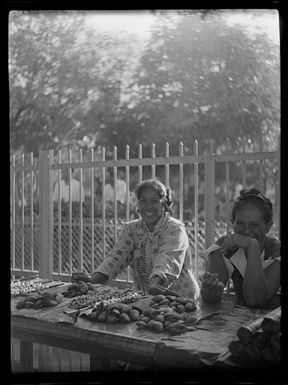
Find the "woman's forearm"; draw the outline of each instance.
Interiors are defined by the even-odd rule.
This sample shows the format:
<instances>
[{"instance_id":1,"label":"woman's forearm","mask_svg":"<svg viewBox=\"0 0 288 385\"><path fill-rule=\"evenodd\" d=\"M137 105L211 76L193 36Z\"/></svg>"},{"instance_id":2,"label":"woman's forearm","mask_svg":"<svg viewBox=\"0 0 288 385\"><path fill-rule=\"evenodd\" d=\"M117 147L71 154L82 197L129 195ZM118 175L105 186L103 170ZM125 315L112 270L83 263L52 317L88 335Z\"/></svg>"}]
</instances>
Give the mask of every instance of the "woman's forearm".
<instances>
[{"instance_id":1,"label":"woman's forearm","mask_svg":"<svg viewBox=\"0 0 288 385\"><path fill-rule=\"evenodd\" d=\"M253 243L249 247L247 251L247 263L245 276L243 282L243 294L247 305L253 307L259 307L265 304L268 299L269 292L263 269L261 261L260 250L258 244Z\"/></svg>"},{"instance_id":2,"label":"woman's forearm","mask_svg":"<svg viewBox=\"0 0 288 385\"><path fill-rule=\"evenodd\" d=\"M218 273L217 274L218 279L225 285L223 286L225 286L229 278L228 272L224 261L224 257L219 249L209 254L208 258L207 259L207 271L212 274Z\"/></svg>"}]
</instances>

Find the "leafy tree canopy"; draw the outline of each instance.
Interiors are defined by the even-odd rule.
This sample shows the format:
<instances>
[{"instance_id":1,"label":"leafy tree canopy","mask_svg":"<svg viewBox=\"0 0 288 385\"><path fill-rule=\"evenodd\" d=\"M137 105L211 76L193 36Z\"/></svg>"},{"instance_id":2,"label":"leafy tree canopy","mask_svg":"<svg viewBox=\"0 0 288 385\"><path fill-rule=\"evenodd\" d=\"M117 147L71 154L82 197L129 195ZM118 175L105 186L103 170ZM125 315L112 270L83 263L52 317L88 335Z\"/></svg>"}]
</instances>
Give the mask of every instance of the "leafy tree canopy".
<instances>
[{"instance_id":1,"label":"leafy tree canopy","mask_svg":"<svg viewBox=\"0 0 288 385\"><path fill-rule=\"evenodd\" d=\"M220 12L212 13L179 12L173 15L160 14L153 28L144 50L137 37L99 33L86 25L86 12L11 12L9 29L10 119L11 149L37 152L42 148L58 149L71 144L86 146L102 145L112 152L114 144L119 146L119 157L124 156L125 144L131 145L131 156L136 156L138 143L142 143L147 152L153 141L164 153L164 143L169 142L172 148L170 153L178 153L178 142L183 141L190 153L195 139L204 147L211 138L215 141L215 149L224 149L227 137L233 149L274 150L278 142L280 121L280 89L279 48L271 43L265 34L250 35L240 26L228 26Z\"/></svg>"},{"instance_id":2,"label":"leafy tree canopy","mask_svg":"<svg viewBox=\"0 0 288 385\"><path fill-rule=\"evenodd\" d=\"M211 138L219 149L228 137L234 150L245 144L257 150L276 146L279 131L280 107L279 50L263 35L250 36L239 26L229 27L219 15L206 17L191 13L174 20L160 17L154 28L149 45L141 59L138 72L131 87L130 101L127 107L137 123L140 140L148 144L152 141L160 144L166 141L173 143L182 141L192 149L195 138L203 143Z\"/></svg>"},{"instance_id":3,"label":"leafy tree canopy","mask_svg":"<svg viewBox=\"0 0 288 385\"><path fill-rule=\"evenodd\" d=\"M118 108L121 89L121 79L123 72L130 63L129 57L134 39L126 40L123 46L121 35L113 38L106 33L98 34L94 31L85 27L85 12L13 12L10 19L9 60L10 88L10 119L11 147L15 150L21 148L25 150L38 152L38 149L49 148L58 149L66 145L76 143L89 135L90 137L98 140L99 134L108 125L116 121L119 114Z\"/></svg>"}]
</instances>

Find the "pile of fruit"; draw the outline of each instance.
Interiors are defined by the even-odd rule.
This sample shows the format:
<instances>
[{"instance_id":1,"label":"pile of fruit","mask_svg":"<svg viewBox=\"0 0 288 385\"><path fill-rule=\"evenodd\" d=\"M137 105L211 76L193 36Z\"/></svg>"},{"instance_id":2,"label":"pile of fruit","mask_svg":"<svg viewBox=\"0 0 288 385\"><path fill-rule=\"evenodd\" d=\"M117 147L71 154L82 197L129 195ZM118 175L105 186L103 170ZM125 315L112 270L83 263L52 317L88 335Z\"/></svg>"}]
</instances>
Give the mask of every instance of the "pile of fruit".
<instances>
[{"instance_id":1,"label":"pile of fruit","mask_svg":"<svg viewBox=\"0 0 288 385\"><path fill-rule=\"evenodd\" d=\"M85 314L85 317L91 321L106 322L110 324L121 323L127 323L139 320L140 316L140 311L127 304L123 303L119 303L119 302L106 305L101 301L101 304L95 308L90 312Z\"/></svg>"},{"instance_id":2,"label":"pile of fruit","mask_svg":"<svg viewBox=\"0 0 288 385\"><path fill-rule=\"evenodd\" d=\"M48 289L51 285L51 281L47 282L45 282L34 280L18 280L20 281L15 281L11 282L11 295L14 296L23 295L43 289Z\"/></svg>"},{"instance_id":3,"label":"pile of fruit","mask_svg":"<svg viewBox=\"0 0 288 385\"><path fill-rule=\"evenodd\" d=\"M90 283L90 285L82 281L78 281L77 283L73 283L72 285L68 287L67 291L63 293L64 297L69 298L73 298L77 296L83 295L87 293L90 288L90 290L92 289L93 291L93 287Z\"/></svg>"},{"instance_id":4,"label":"pile of fruit","mask_svg":"<svg viewBox=\"0 0 288 385\"><path fill-rule=\"evenodd\" d=\"M73 298L69 305L70 308L79 310L88 307L98 307L102 302L104 306L120 302L123 303L130 303L138 300L142 296L133 290L128 289L122 290L114 288L108 287L107 286L103 288L95 289L95 291L88 291L87 294L83 295Z\"/></svg>"},{"instance_id":5,"label":"pile of fruit","mask_svg":"<svg viewBox=\"0 0 288 385\"><path fill-rule=\"evenodd\" d=\"M190 313L196 310L196 305L193 299L159 294L153 297L149 305L149 308L145 309L143 313L136 323L139 329L143 329L147 328L155 332L161 333L161 332L165 331L172 334L177 334L192 329L187 325L190 325L196 321L196 317L191 317Z\"/></svg>"},{"instance_id":6,"label":"pile of fruit","mask_svg":"<svg viewBox=\"0 0 288 385\"><path fill-rule=\"evenodd\" d=\"M153 296L148 306L143 308L140 303L131 305L125 304L125 297L117 296L94 303L93 308L81 310L80 317L84 317L91 321L102 322L106 322L110 324L136 322L138 329L148 329L152 331L160 333L165 331L171 334L179 334L191 329L191 325L198 320L190 314L197 308L193 299L160 294ZM72 300L80 301L82 297L88 296L82 296ZM139 294L131 292L130 296L137 294L137 301ZM82 307L88 303L86 301ZM79 306L83 303L78 304Z\"/></svg>"},{"instance_id":7,"label":"pile of fruit","mask_svg":"<svg viewBox=\"0 0 288 385\"><path fill-rule=\"evenodd\" d=\"M164 307L168 307L172 309L173 311L181 314L185 312L189 313L196 310L196 304L194 300L189 298L182 297L178 297L169 295L158 294L158 295L152 297L151 301L149 305L150 307L154 309L158 309Z\"/></svg>"},{"instance_id":8,"label":"pile of fruit","mask_svg":"<svg viewBox=\"0 0 288 385\"><path fill-rule=\"evenodd\" d=\"M60 294L50 293L46 292L42 294L33 294L35 295L30 294L28 295L24 298L18 301L16 305L17 310L18 309L27 308L31 308L36 309L49 307L58 305L62 300L63 296Z\"/></svg>"}]
</instances>

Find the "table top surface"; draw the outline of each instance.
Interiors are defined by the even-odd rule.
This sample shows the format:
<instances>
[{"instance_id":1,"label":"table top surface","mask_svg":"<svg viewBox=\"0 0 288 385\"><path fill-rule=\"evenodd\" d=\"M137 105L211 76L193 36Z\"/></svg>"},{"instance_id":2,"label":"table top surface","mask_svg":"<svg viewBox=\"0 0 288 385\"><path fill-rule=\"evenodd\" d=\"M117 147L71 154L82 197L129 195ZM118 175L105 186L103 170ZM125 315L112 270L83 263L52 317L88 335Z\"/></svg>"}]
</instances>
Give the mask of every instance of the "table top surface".
<instances>
[{"instance_id":1,"label":"table top surface","mask_svg":"<svg viewBox=\"0 0 288 385\"><path fill-rule=\"evenodd\" d=\"M251 321L268 312L268 310L260 309L249 309L235 305L235 301L230 299L219 304L206 304L199 302L194 314L198 321L193 330L184 333L180 335L171 336L167 332L156 333L147 329L138 329L135 322L124 324L110 324L90 321L79 316L75 323L72 317L65 313L70 310L68 306L71 300L66 298L58 305L50 308L40 309L16 309L16 305L22 296L11 297L11 325L12 337L15 332L18 336L43 337L56 346L60 341L73 343L75 347L84 352L91 353L95 347L105 356L121 360L125 358L138 361L144 360L148 364L154 364L161 367L168 367L186 368L205 365L213 365L221 355L227 352L228 346L231 341L237 339L236 334L238 328L243 324ZM54 292L63 292L70 285L66 283L47 290ZM134 303L140 303L142 307L150 302L149 296Z\"/></svg>"}]
</instances>

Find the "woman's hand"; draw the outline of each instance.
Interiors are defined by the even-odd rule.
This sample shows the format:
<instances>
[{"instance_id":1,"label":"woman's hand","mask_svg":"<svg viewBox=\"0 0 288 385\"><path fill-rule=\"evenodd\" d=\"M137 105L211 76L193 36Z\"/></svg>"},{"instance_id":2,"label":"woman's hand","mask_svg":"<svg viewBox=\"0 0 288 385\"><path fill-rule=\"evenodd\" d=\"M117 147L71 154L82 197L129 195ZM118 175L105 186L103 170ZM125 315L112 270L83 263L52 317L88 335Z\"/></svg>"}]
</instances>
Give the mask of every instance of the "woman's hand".
<instances>
[{"instance_id":1,"label":"woman's hand","mask_svg":"<svg viewBox=\"0 0 288 385\"><path fill-rule=\"evenodd\" d=\"M247 252L250 247L259 247L259 245L258 241L254 238L245 235L237 234L233 234L229 236L228 236L222 244L221 249L225 257L230 258L239 248L243 248L246 255L247 255Z\"/></svg>"},{"instance_id":2,"label":"woman's hand","mask_svg":"<svg viewBox=\"0 0 288 385\"><path fill-rule=\"evenodd\" d=\"M207 272L204 276L204 278L202 282L201 293L202 298L204 302L221 302L222 295L224 288L224 284L220 281L219 280L217 276L217 273L212 273Z\"/></svg>"},{"instance_id":3,"label":"woman's hand","mask_svg":"<svg viewBox=\"0 0 288 385\"><path fill-rule=\"evenodd\" d=\"M91 282L91 275L88 274L83 272L74 272L73 274L72 272L71 280L72 282L81 281L87 282Z\"/></svg>"},{"instance_id":4,"label":"woman's hand","mask_svg":"<svg viewBox=\"0 0 288 385\"><path fill-rule=\"evenodd\" d=\"M151 286L158 285L162 286L163 284L163 283L162 279L158 276L154 276L150 279L149 284Z\"/></svg>"}]
</instances>

